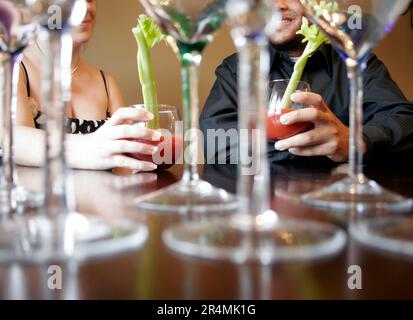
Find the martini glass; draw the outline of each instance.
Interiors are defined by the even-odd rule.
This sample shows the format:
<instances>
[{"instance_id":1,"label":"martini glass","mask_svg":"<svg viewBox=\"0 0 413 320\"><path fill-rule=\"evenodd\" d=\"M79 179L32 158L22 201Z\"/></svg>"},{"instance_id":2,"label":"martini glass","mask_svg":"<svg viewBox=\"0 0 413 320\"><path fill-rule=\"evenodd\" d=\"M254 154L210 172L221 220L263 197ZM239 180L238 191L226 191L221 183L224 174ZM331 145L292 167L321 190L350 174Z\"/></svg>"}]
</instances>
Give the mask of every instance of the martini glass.
<instances>
[{"instance_id":1,"label":"martini glass","mask_svg":"<svg viewBox=\"0 0 413 320\"><path fill-rule=\"evenodd\" d=\"M31 14L26 6L24 0L4 0L0 2L0 60L3 66L3 88L4 96L2 114L2 124L3 132L2 139L3 157L2 176L0 188L0 211L7 212L17 210L21 211L27 208L33 208L41 205L44 199L42 194L27 190L18 183L14 160L13 159L13 124L16 113L17 93L19 69L18 66L21 60L23 51L30 42L36 35L38 28Z\"/></svg>"},{"instance_id":2,"label":"martini glass","mask_svg":"<svg viewBox=\"0 0 413 320\"><path fill-rule=\"evenodd\" d=\"M331 40L333 45L345 62L347 66L350 85L350 131L349 154L349 171L347 177L326 188L305 195L301 198L306 204L347 210L356 204L362 208L372 208L394 210L402 210L410 208L413 204L412 200L384 189L374 181L370 180L363 174L362 163L363 156L362 152L363 132L362 120L363 110L363 72L366 67L367 60L372 49L393 27L397 18L405 11L411 0L339 0L331 1L309 0L300 0L309 19L319 27Z\"/></svg>"},{"instance_id":3,"label":"martini glass","mask_svg":"<svg viewBox=\"0 0 413 320\"><path fill-rule=\"evenodd\" d=\"M413 218L400 216L398 217L373 217L358 219L350 225L349 231L352 237L359 242L373 248L393 253L413 257Z\"/></svg>"},{"instance_id":4,"label":"martini glass","mask_svg":"<svg viewBox=\"0 0 413 320\"><path fill-rule=\"evenodd\" d=\"M129 219L111 219L75 212L74 193L71 182L72 177L66 165L65 148L65 128L66 110L71 98L71 67L73 42L70 34L72 27L81 23L87 11L87 3L83 0L27 0L26 4L40 25L39 39L46 46L42 77L42 105L46 116L45 131L45 163L43 167L45 202L38 215L17 216L0 225L0 261L20 261L38 263L67 260L76 262L114 254L122 251L135 249L144 243L148 234L147 226L139 223L135 223Z\"/></svg>"},{"instance_id":5,"label":"martini glass","mask_svg":"<svg viewBox=\"0 0 413 320\"><path fill-rule=\"evenodd\" d=\"M175 40L178 49L181 66L183 102L184 114L184 132L185 136L184 143L184 171L182 179L177 183L170 186L159 192L141 198L136 204L138 208L156 211L167 211L180 212L190 210L200 212L215 210L230 210L237 207L236 197L222 189L218 189L207 182L200 179L197 164L200 150L199 143L199 103L198 92L199 68L202 58L202 53L207 44L212 41L215 32L226 18L225 6L226 0L140 0L147 12L160 27Z\"/></svg>"},{"instance_id":6,"label":"martini glass","mask_svg":"<svg viewBox=\"0 0 413 320\"><path fill-rule=\"evenodd\" d=\"M238 212L226 218L216 218L208 220L188 222L167 229L163 235L165 243L173 250L179 253L210 259L219 259L242 263L246 261L256 261L267 264L278 261L312 259L324 257L338 252L346 242L346 236L344 232L332 225L316 222L283 219L275 212L270 209L270 174L267 156L266 122L268 98L268 79L270 62L267 35L278 26L279 16L277 2L272 0L228 0L227 8L231 29L231 33L239 55L239 89L239 147L240 163L238 167L237 194L240 204Z\"/></svg>"}]
</instances>

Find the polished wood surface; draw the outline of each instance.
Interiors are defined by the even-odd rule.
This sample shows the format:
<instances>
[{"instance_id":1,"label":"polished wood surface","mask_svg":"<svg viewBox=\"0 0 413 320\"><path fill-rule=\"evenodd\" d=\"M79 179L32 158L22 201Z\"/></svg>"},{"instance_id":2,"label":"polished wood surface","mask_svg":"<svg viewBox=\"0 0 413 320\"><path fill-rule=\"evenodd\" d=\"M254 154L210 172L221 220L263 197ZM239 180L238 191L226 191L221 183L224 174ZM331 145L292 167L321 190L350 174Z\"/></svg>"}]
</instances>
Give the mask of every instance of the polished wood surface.
<instances>
[{"instance_id":1,"label":"polished wood surface","mask_svg":"<svg viewBox=\"0 0 413 320\"><path fill-rule=\"evenodd\" d=\"M118 172L74 171L74 178L78 211L108 217L128 217L147 225L150 234L143 247L138 250L77 265L62 265L64 277L62 290L51 291L47 287L47 265L0 265L0 299L224 299L347 299L386 298L413 298L413 257L398 255L363 246L350 238L345 249L332 257L318 261L278 263L268 266L263 266L255 263L240 265L224 262L204 260L177 255L164 246L161 235L165 228L188 218L177 214L157 214L140 212L131 205L136 196L153 191L177 181L180 177L183 168L176 166L169 171L130 175ZM299 195L329 183L343 174L346 168L307 163L276 165L272 173L272 206L281 216L320 220L333 223L346 230L352 215L348 212L324 211L302 205L299 200ZM365 168L368 175L383 185L408 197L413 197L413 173L409 165L383 165ZM234 193L236 168L232 166L207 166L204 170L205 179ZM19 168L20 181L34 189L41 189L41 173L40 169ZM362 272L362 290L349 290L347 283L349 277L348 268L353 265L361 266Z\"/></svg>"}]
</instances>

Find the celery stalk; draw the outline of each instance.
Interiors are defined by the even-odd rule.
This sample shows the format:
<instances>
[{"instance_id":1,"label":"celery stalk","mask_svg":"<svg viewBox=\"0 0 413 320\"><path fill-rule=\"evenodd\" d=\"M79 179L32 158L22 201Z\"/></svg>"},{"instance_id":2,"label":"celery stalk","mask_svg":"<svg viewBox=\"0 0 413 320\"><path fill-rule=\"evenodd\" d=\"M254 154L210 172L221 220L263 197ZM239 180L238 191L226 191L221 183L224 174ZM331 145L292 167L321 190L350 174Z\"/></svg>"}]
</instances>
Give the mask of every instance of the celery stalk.
<instances>
[{"instance_id":1,"label":"celery stalk","mask_svg":"<svg viewBox=\"0 0 413 320\"><path fill-rule=\"evenodd\" d=\"M300 81L301 81L302 75L307 62L309 57L307 56L301 56L297 61L294 66L294 70L291 78L289 82L281 102L281 109L286 109L291 107L292 103L291 99L291 95L296 91Z\"/></svg>"},{"instance_id":2,"label":"celery stalk","mask_svg":"<svg viewBox=\"0 0 413 320\"><path fill-rule=\"evenodd\" d=\"M139 47L139 50L137 54L137 58L138 72L141 85L142 92L145 109L153 114L154 117L152 121L147 122L147 127L153 129L159 129L159 120L157 106L157 90L153 75L153 71L150 54L150 50L147 46L143 36L142 32L136 28L134 28L133 31L137 42Z\"/></svg>"},{"instance_id":3,"label":"celery stalk","mask_svg":"<svg viewBox=\"0 0 413 320\"><path fill-rule=\"evenodd\" d=\"M147 127L153 129L159 129L159 118L157 93L157 89L154 77L152 60L151 57L151 48L165 38L159 29L150 18L144 15L140 15L139 17L137 26L131 30L134 35L138 46L137 63L139 78L141 86L145 109L153 114L154 118L146 124Z\"/></svg>"},{"instance_id":4,"label":"celery stalk","mask_svg":"<svg viewBox=\"0 0 413 320\"><path fill-rule=\"evenodd\" d=\"M317 51L320 46L324 43L328 43L329 41L327 37L318 29L316 25L310 25L307 19L303 16L302 22L301 29L296 33L304 36L303 43L308 42L301 56L295 64L293 73L283 97L281 104L281 109L291 108L292 103L291 96L297 89L299 82L301 79L308 59L313 53ZM338 8L336 1L321 1L318 9L321 13L323 9L334 10L335 12Z\"/></svg>"}]
</instances>

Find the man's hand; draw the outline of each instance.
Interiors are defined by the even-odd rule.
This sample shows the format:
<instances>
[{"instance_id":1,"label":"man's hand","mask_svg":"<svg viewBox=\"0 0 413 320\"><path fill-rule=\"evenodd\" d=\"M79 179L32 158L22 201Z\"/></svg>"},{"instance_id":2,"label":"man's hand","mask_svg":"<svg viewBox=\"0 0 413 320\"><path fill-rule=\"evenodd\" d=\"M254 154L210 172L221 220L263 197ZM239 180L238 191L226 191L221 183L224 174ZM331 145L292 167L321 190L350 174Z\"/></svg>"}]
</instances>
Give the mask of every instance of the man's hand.
<instances>
[{"instance_id":1,"label":"man's hand","mask_svg":"<svg viewBox=\"0 0 413 320\"><path fill-rule=\"evenodd\" d=\"M282 116L280 119L281 124L289 125L300 122L310 122L314 123L314 129L308 131L283 140L278 141L275 145L276 149L282 151L288 150L291 153L298 156L326 156L336 162L343 162L348 161L349 154L349 128L342 123L327 106L321 96L314 93L302 92L293 94L291 98L294 103L308 105L309 107L290 112Z\"/></svg>"}]
</instances>

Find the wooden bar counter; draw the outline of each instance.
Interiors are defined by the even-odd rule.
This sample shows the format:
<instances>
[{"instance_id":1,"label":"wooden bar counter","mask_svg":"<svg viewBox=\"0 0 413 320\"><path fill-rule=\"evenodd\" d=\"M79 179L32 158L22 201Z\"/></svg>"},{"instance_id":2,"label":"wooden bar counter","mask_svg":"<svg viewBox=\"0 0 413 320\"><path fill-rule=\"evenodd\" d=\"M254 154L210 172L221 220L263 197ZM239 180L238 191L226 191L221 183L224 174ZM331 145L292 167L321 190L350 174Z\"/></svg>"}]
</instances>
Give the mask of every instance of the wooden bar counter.
<instances>
[{"instance_id":1,"label":"wooden bar counter","mask_svg":"<svg viewBox=\"0 0 413 320\"><path fill-rule=\"evenodd\" d=\"M162 233L167 227L188 219L183 214L139 212L133 205L134 198L178 181L182 172L181 166L176 166L168 171L130 175L103 171L73 171L78 211L106 217L128 217L146 225L149 231L149 235L144 245L138 250L90 261L73 266L62 264L64 277L61 290L50 290L47 285L49 265L0 264L0 299L206 299L352 299L413 298L413 257L383 251L365 246L348 237L347 247L337 254L322 260L302 262L281 262L266 266L255 263L237 265L232 263L199 259L176 254L166 247L162 239ZM333 223L347 231L351 213L321 210L303 205L298 199L301 194L326 185L344 173L346 168L315 165L310 163L273 165L272 176L272 206L281 216L317 220ZM413 172L410 165L382 165L375 167L365 167L366 174L389 189L413 198ZM236 166L208 166L203 169L205 180L235 193ZM41 190L41 169L19 168L19 177L22 184ZM362 272L362 289L350 290L347 282L351 276L350 266L360 266Z\"/></svg>"}]
</instances>

